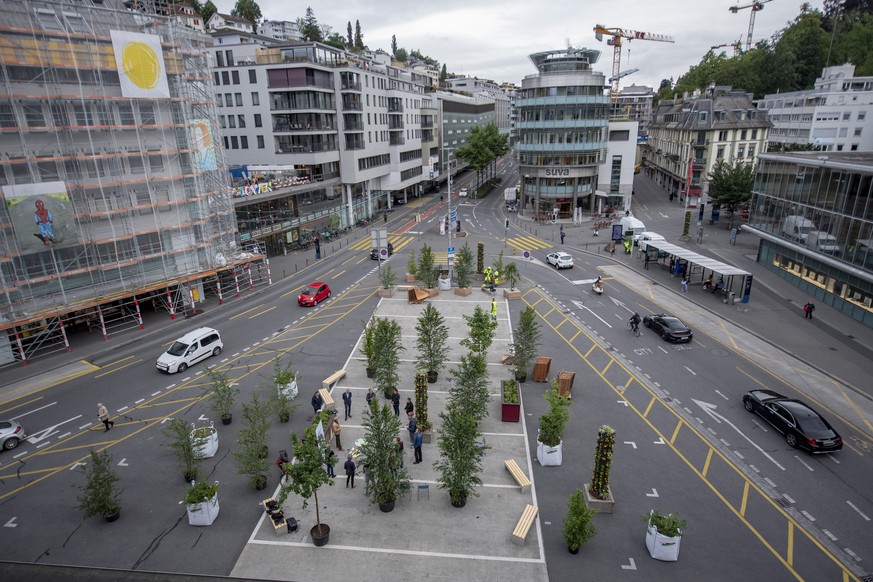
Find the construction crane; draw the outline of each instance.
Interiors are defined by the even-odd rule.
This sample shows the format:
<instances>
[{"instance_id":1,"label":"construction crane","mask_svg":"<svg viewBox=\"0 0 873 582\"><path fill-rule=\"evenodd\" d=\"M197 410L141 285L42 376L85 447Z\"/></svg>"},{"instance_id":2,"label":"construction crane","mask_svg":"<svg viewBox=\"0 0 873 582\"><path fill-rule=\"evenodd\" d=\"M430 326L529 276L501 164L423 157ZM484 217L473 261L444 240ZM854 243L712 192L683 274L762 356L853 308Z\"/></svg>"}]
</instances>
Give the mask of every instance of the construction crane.
<instances>
[{"instance_id":1,"label":"construction crane","mask_svg":"<svg viewBox=\"0 0 873 582\"><path fill-rule=\"evenodd\" d=\"M607 28L598 24L594 28L595 36L598 41L602 41L604 35L609 37L606 44L614 47L613 64L612 73L610 79L611 86L610 91L610 98L611 102L616 102L618 98L619 86L619 82L621 77L620 68L620 63L623 37L629 41L636 39L653 41L674 43L675 39L671 36L630 30L618 28Z\"/></svg>"},{"instance_id":2,"label":"construction crane","mask_svg":"<svg viewBox=\"0 0 873 582\"><path fill-rule=\"evenodd\" d=\"M731 43L725 43L711 46L711 50L716 50L720 48L727 47L729 46L733 48L733 56L739 56L741 49L742 41L743 40L739 39Z\"/></svg>"},{"instance_id":3,"label":"construction crane","mask_svg":"<svg viewBox=\"0 0 873 582\"><path fill-rule=\"evenodd\" d=\"M739 4L729 8L730 12L735 14L744 9L750 8L751 10L746 47L746 51L750 50L751 48L756 13L764 8L764 5L774 0L756 0L748 4L740 6Z\"/></svg>"}]
</instances>

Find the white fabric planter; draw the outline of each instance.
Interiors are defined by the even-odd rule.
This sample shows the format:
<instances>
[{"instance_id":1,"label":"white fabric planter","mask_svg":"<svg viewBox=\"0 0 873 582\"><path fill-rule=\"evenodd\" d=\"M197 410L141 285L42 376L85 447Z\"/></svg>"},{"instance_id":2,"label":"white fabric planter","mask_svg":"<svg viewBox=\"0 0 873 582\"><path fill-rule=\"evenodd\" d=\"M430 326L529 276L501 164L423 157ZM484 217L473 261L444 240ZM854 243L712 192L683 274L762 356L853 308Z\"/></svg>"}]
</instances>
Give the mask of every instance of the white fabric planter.
<instances>
[{"instance_id":1,"label":"white fabric planter","mask_svg":"<svg viewBox=\"0 0 873 582\"><path fill-rule=\"evenodd\" d=\"M560 466L562 463L562 452L563 440L558 445L553 447L545 445L539 441L537 441L537 459L541 466Z\"/></svg>"},{"instance_id":2,"label":"white fabric planter","mask_svg":"<svg viewBox=\"0 0 873 582\"><path fill-rule=\"evenodd\" d=\"M438 289L443 291L447 291L451 290L451 279L447 278L438 278Z\"/></svg>"},{"instance_id":3,"label":"white fabric planter","mask_svg":"<svg viewBox=\"0 0 873 582\"><path fill-rule=\"evenodd\" d=\"M196 526L208 526L212 524L219 514L220 507L216 494L211 500L197 504L186 505L186 507L189 525Z\"/></svg>"},{"instance_id":4,"label":"white fabric planter","mask_svg":"<svg viewBox=\"0 0 873 582\"><path fill-rule=\"evenodd\" d=\"M298 387L296 378L289 383L284 385L277 384L276 386L278 394L286 396L290 401L296 398L298 394Z\"/></svg>"},{"instance_id":5,"label":"white fabric planter","mask_svg":"<svg viewBox=\"0 0 873 582\"><path fill-rule=\"evenodd\" d=\"M646 545L651 557L658 560L665 561L677 561L680 547L681 536L673 537L665 536L659 533L656 528L650 524L647 524L646 539Z\"/></svg>"},{"instance_id":6,"label":"white fabric planter","mask_svg":"<svg viewBox=\"0 0 873 582\"><path fill-rule=\"evenodd\" d=\"M202 442L199 446L195 445L195 456L199 459L211 458L217 453L218 447L218 434L211 422L209 427L194 428L192 431L192 438L197 438L202 440ZM195 432L208 432L208 436L204 437L195 437Z\"/></svg>"}]
</instances>

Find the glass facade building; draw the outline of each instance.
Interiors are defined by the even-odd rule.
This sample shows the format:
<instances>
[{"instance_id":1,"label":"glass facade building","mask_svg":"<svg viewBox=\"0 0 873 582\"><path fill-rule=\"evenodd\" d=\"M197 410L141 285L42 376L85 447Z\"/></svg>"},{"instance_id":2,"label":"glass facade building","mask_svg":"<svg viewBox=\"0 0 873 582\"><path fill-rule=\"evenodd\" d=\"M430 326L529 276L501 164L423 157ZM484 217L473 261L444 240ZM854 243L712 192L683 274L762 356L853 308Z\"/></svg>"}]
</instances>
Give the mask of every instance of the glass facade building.
<instances>
[{"instance_id":1,"label":"glass facade building","mask_svg":"<svg viewBox=\"0 0 873 582\"><path fill-rule=\"evenodd\" d=\"M818 301L829 305L873 328L873 152L833 153L824 155L820 153L761 154L753 192L748 229L761 237L758 261L808 293Z\"/></svg>"}]
</instances>

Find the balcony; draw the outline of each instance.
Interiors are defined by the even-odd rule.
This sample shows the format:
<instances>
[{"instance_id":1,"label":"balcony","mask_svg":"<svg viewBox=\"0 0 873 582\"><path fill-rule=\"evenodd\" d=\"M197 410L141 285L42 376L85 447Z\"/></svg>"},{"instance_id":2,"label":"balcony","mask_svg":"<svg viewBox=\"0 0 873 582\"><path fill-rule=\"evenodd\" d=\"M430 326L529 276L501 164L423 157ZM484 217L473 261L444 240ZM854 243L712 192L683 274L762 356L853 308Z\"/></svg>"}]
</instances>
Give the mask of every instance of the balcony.
<instances>
[{"instance_id":1,"label":"balcony","mask_svg":"<svg viewBox=\"0 0 873 582\"><path fill-rule=\"evenodd\" d=\"M393 146L400 145L405 145L405 136L401 133L390 133L389 136L389 145Z\"/></svg>"},{"instance_id":2,"label":"balcony","mask_svg":"<svg viewBox=\"0 0 873 582\"><path fill-rule=\"evenodd\" d=\"M361 100L355 100L343 99L343 111L363 111L363 104Z\"/></svg>"},{"instance_id":3,"label":"balcony","mask_svg":"<svg viewBox=\"0 0 873 582\"><path fill-rule=\"evenodd\" d=\"M405 127L401 116L389 116L388 124L389 130L401 130Z\"/></svg>"},{"instance_id":4,"label":"balcony","mask_svg":"<svg viewBox=\"0 0 873 582\"><path fill-rule=\"evenodd\" d=\"M705 166L706 162L703 158L696 158L692 160L692 167L696 169L701 169Z\"/></svg>"},{"instance_id":5,"label":"balcony","mask_svg":"<svg viewBox=\"0 0 873 582\"><path fill-rule=\"evenodd\" d=\"M358 82L343 82L341 85L341 91L361 91L361 84Z\"/></svg>"}]
</instances>

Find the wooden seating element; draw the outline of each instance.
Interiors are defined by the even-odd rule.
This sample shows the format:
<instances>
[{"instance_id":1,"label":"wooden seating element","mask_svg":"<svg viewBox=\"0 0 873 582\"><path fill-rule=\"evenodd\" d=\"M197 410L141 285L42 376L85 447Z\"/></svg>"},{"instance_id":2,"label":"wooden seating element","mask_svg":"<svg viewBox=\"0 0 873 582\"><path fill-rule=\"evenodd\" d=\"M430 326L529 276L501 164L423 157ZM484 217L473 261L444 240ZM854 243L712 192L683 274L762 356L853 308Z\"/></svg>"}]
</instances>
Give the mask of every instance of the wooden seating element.
<instances>
[{"instance_id":1,"label":"wooden seating element","mask_svg":"<svg viewBox=\"0 0 873 582\"><path fill-rule=\"evenodd\" d=\"M416 287L413 287L408 290L408 302L411 304L419 304L421 303L430 296L428 292L420 288Z\"/></svg>"},{"instance_id":2,"label":"wooden seating element","mask_svg":"<svg viewBox=\"0 0 873 582\"><path fill-rule=\"evenodd\" d=\"M512 534L512 541L517 545L525 545L527 535L538 513L538 508L528 503Z\"/></svg>"},{"instance_id":3,"label":"wooden seating element","mask_svg":"<svg viewBox=\"0 0 873 582\"><path fill-rule=\"evenodd\" d=\"M335 372L327 378L323 380L322 385L322 389L330 390L333 386L335 384L346 376L346 369L342 369Z\"/></svg>"},{"instance_id":4,"label":"wooden seating element","mask_svg":"<svg viewBox=\"0 0 873 582\"><path fill-rule=\"evenodd\" d=\"M323 401L323 407L327 407L334 406L335 402L327 389L322 388L318 391Z\"/></svg>"},{"instance_id":5,"label":"wooden seating element","mask_svg":"<svg viewBox=\"0 0 873 582\"><path fill-rule=\"evenodd\" d=\"M525 472L520 467L514 459L504 461L505 467L511 474L520 487L521 492L526 494L530 489L531 483Z\"/></svg>"},{"instance_id":6,"label":"wooden seating element","mask_svg":"<svg viewBox=\"0 0 873 582\"><path fill-rule=\"evenodd\" d=\"M538 357L535 363L533 375L535 382L547 382L550 368L551 361L552 359L548 357Z\"/></svg>"}]
</instances>

